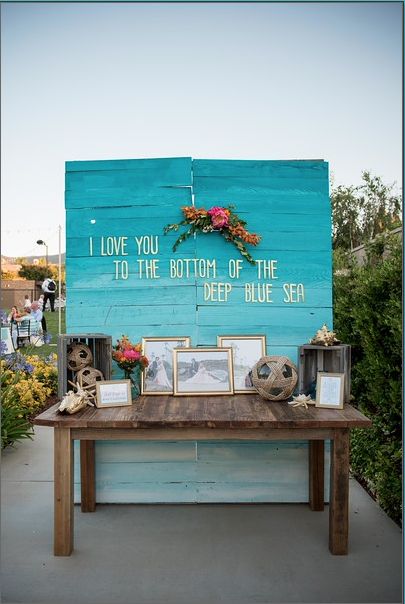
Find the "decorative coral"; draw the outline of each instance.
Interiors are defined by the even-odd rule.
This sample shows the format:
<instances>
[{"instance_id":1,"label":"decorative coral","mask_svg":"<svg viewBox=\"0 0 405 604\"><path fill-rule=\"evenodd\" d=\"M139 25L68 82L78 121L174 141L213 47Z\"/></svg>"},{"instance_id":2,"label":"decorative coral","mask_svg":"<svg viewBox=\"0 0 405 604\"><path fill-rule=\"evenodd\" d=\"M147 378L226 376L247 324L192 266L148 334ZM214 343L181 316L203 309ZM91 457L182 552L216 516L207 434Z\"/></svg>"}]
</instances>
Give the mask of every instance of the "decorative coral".
<instances>
[{"instance_id":1,"label":"decorative coral","mask_svg":"<svg viewBox=\"0 0 405 604\"><path fill-rule=\"evenodd\" d=\"M313 345L330 346L337 345L341 342L336 338L335 332L328 330L327 326L328 325L324 324L321 329L318 330L315 335L310 341L309 343Z\"/></svg>"}]
</instances>

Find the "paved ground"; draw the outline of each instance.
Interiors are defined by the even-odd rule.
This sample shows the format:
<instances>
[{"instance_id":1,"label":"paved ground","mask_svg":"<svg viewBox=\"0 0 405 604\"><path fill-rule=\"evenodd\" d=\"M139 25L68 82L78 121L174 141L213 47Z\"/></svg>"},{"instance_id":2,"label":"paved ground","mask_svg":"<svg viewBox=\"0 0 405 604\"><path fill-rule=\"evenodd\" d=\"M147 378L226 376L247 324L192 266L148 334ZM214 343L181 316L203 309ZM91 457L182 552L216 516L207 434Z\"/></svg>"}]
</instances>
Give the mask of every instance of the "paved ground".
<instances>
[{"instance_id":1,"label":"paved ground","mask_svg":"<svg viewBox=\"0 0 405 604\"><path fill-rule=\"evenodd\" d=\"M149 604L209 604L312 603L378 603L401 602L402 564L401 531L379 508L355 481L351 481L350 504L350 552L348 556L330 556L328 549L328 511L313 513L304 504L164 506L144 505L103 505L93 514L82 514L77 506L75 510L75 553L69 558L56 558L52 555L53 503L52 465L53 461L52 429L37 427L35 441L23 443L3 454L2 470L2 601L6 603Z\"/></svg>"}]
</instances>

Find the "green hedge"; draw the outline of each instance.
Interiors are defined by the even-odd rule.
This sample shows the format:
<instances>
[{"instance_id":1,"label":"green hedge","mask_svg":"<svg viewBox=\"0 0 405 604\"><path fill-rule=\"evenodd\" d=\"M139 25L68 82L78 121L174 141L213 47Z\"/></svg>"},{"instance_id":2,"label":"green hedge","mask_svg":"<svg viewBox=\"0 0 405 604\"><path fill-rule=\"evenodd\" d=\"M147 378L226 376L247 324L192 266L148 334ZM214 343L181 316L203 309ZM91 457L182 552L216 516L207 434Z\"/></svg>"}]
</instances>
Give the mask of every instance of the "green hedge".
<instances>
[{"instance_id":1,"label":"green hedge","mask_svg":"<svg viewBox=\"0 0 405 604\"><path fill-rule=\"evenodd\" d=\"M355 262L339 252L335 253L334 298L334 327L342 341L352 345L352 386L353 404L373 420L373 429L353 431L351 446L351 465L354 475L364 481L381 506L396 522L400 523L402 514L402 394L401 382L402 372L402 246L398 238L380 238L367 248L367 263L361 268Z\"/></svg>"}]
</instances>

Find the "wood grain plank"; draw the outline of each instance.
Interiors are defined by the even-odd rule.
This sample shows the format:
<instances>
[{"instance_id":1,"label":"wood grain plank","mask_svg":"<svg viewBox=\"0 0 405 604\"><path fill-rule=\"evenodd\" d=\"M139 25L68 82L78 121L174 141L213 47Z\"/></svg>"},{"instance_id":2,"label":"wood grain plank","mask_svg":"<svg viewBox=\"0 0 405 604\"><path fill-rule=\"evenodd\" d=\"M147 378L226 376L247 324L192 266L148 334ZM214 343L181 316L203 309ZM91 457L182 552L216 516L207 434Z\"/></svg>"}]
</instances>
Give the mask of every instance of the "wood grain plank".
<instances>
[{"instance_id":1,"label":"wood grain plank","mask_svg":"<svg viewBox=\"0 0 405 604\"><path fill-rule=\"evenodd\" d=\"M88 407L72 416L59 413L57 404L37 416L34 420L35 425L42 425L71 428L145 429L158 428L162 430L176 428L222 428L230 431L243 429L255 431L260 428L276 431L280 429L322 429L364 427L371 427L371 421L356 409L346 404L343 410L335 409L323 409L311 407L307 410L293 407L286 402L271 403L254 394L204 397L141 396L129 407L97 409ZM216 438L213 431L212 438Z\"/></svg>"},{"instance_id":2,"label":"wood grain plank","mask_svg":"<svg viewBox=\"0 0 405 604\"><path fill-rule=\"evenodd\" d=\"M187 181L191 184L190 174L191 172L191 157L185 156L186 157L131 159L98 160L80 161L67 161L65 165L67 173L79 172L83 173L100 172L104 175L105 171L130 171L141 176L150 175L157 178L152 182L157 182L169 180L187 176ZM72 179L72 173L68 176Z\"/></svg>"},{"instance_id":3,"label":"wood grain plank","mask_svg":"<svg viewBox=\"0 0 405 604\"><path fill-rule=\"evenodd\" d=\"M349 429L344 430L336 430L331 445L330 488L329 521L329 548L332 554L337 555L346 555L348 552L348 507L349 485Z\"/></svg>"},{"instance_id":4,"label":"wood grain plank","mask_svg":"<svg viewBox=\"0 0 405 604\"><path fill-rule=\"evenodd\" d=\"M74 478L73 463L73 449L71 437L71 432L69 427L55 427L54 434L54 556L69 556L73 549L73 530L74 520L73 497Z\"/></svg>"},{"instance_id":5,"label":"wood grain plank","mask_svg":"<svg viewBox=\"0 0 405 604\"><path fill-rule=\"evenodd\" d=\"M176 440L181 441L201 442L205 441L209 442L215 440L248 442L255 441L269 441L324 440L333 437L333 429L323 428L308 429L284 428L270 429L253 426L249 429L245 427L239 429L236 425L231 429L211 426L207 428L198 426L201 422L195 423L196 427L186 427L174 421L171 427L160 428L144 427L142 425L136 428L120 428L115 425L110 428L88 427L84 429L75 427L71 428L73 438L79 440L101 440L145 441L154 440L163 442Z\"/></svg>"},{"instance_id":6,"label":"wood grain plank","mask_svg":"<svg viewBox=\"0 0 405 604\"><path fill-rule=\"evenodd\" d=\"M95 468L95 442L91 440L80 441L80 454L81 488L81 512L94 512L96 509L96 496L95 483L96 479Z\"/></svg>"},{"instance_id":7,"label":"wood grain plank","mask_svg":"<svg viewBox=\"0 0 405 604\"><path fill-rule=\"evenodd\" d=\"M313 160L235 160L197 159L193 159L192 165L194 177L217 177L219 176L229 178L240 177L245 175L249 178L260 177L271 179L275 177L283 177L291 180L293 178L303 178L307 177L311 179L318 178L326 179L328 172L328 163L321 159Z\"/></svg>"},{"instance_id":8,"label":"wood grain plank","mask_svg":"<svg viewBox=\"0 0 405 604\"><path fill-rule=\"evenodd\" d=\"M324 507L324 456L324 441L320 440L315 441L309 441L309 446L308 450L309 456L309 505L311 510L316 511L323 511Z\"/></svg>"}]
</instances>

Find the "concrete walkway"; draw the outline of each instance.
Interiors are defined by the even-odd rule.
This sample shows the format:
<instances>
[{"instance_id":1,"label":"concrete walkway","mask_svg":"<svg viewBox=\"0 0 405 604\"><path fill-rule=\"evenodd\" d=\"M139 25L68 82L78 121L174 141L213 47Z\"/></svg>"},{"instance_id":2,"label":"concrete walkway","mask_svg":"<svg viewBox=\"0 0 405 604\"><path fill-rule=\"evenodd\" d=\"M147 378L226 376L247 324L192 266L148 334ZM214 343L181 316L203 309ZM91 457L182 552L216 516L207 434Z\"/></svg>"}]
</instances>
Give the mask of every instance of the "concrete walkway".
<instances>
[{"instance_id":1,"label":"concrete walkway","mask_svg":"<svg viewBox=\"0 0 405 604\"><path fill-rule=\"evenodd\" d=\"M52 555L53 507L53 490L52 473L53 456L52 429L36 427L35 441L22 443L4 452L2 468L2 601L6 603L149 604L220 604L301 603L378 603L401 602L402 545L401 532L355 481L351 480L350 503L350 552L348 556L331 556L328 550L328 507L324 512L312 513L306 505L291 504L241 505L122 505L101 505L94 514L82 514L77 505L75 511L75 552L70 558L56 558Z\"/></svg>"}]
</instances>

